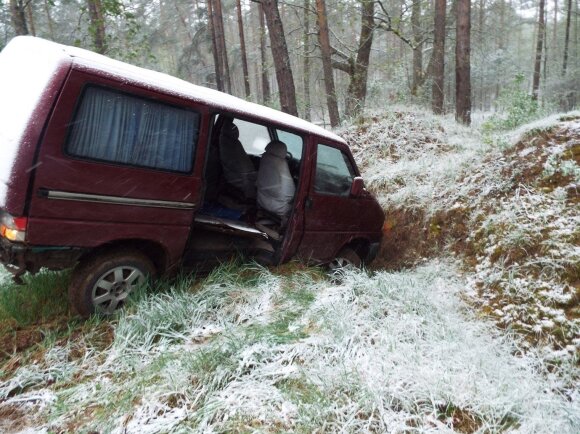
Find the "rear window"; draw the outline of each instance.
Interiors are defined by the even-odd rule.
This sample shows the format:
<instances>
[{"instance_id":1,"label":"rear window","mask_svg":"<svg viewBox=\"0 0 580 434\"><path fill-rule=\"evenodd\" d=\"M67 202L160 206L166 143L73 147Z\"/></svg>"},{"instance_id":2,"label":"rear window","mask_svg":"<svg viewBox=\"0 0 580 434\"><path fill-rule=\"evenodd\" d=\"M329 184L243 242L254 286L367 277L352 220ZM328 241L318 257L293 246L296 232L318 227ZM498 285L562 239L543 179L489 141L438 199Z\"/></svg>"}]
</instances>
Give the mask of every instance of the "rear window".
<instances>
[{"instance_id":1,"label":"rear window","mask_svg":"<svg viewBox=\"0 0 580 434\"><path fill-rule=\"evenodd\" d=\"M95 160L187 173L192 169L194 152L198 138L200 115L193 111L106 89L91 86L85 90L71 126L66 147L67 153L74 156Z\"/></svg>"}]
</instances>

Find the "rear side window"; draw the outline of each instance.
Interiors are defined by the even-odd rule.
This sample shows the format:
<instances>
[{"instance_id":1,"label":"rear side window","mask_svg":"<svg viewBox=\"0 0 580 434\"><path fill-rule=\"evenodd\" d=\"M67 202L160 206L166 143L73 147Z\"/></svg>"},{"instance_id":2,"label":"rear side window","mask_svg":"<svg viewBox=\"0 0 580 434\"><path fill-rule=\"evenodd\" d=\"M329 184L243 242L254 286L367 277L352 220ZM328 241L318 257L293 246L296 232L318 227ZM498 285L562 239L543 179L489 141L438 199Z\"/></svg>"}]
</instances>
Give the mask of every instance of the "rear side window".
<instances>
[{"instance_id":1,"label":"rear side window","mask_svg":"<svg viewBox=\"0 0 580 434\"><path fill-rule=\"evenodd\" d=\"M239 139L246 152L251 155L260 155L263 153L266 146L271 140L270 134L266 126L261 125L235 118L234 123L238 128L239 132Z\"/></svg>"},{"instance_id":2,"label":"rear side window","mask_svg":"<svg viewBox=\"0 0 580 434\"><path fill-rule=\"evenodd\" d=\"M193 111L97 87L88 87L85 91L70 128L66 149L70 155L91 159L137 166L181 172L190 172L193 164L193 157L199 131L200 115Z\"/></svg>"},{"instance_id":3,"label":"rear side window","mask_svg":"<svg viewBox=\"0 0 580 434\"><path fill-rule=\"evenodd\" d=\"M314 187L315 192L330 195L349 196L351 187L352 181L356 174L348 156L340 150L326 145L319 144L317 148L316 171Z\"/></svg>"}]
</instances>

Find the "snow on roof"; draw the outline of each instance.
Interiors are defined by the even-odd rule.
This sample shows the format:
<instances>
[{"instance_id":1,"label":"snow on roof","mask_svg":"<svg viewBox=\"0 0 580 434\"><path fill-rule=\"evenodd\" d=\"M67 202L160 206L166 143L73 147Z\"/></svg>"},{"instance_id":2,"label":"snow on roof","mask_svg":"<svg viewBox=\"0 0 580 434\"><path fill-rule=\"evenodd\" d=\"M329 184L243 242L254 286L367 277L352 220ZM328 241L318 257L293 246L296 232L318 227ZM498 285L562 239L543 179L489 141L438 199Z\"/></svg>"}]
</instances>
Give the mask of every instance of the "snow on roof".
<instances>
[{"instance_id":1,"label":"snow on roof","mask_svg":"<svg viewBox=\"0 0 580 434\"><path fill-rule=\"evenodd\" d=\"M335 134L302 119L270 108L246 101L231 95L193 84L166 74L142 68L109 58L84 49L62 45L35 37L26 36L13 39L32 56L34 53L50 51L54 53L59 53L63 57L72 57L74 65L87 69L107 74L112 77L128 81L134 84L199 102L203 102L241 116L246 115L256 117L263 121L273 122L281 126L317 135L329 140L347 144L344 140Z\"/></svg>"}]
</instances>

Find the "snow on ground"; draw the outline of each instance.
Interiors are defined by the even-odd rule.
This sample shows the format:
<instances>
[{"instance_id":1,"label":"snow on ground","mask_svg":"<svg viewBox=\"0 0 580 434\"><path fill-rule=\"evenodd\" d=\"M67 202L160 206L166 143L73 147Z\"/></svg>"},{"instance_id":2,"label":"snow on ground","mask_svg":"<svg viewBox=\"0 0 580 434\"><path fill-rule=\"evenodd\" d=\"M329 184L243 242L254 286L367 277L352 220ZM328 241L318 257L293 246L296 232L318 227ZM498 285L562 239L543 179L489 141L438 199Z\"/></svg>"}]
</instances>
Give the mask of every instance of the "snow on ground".
<instances>
[{"instance_id":1,"label":"snow on ground","mask_svg":"<svg viewBox=\"0 0 580 434\"><path fill-rule=\"evenodd\" d=\"M5 270L3 266L0 266L0 283L1 283L11 278L11 275Z\"/></svg>"},{"instance_id":2,"label":"snow on ground","mask_svg":"<svg viewBox=\"0 0 580 434\"><path fill-rule=\"evenodd\" d=\"M222 269L199 285L194 293L180 288L146 297L114 324L114 342L103 352L92 347L90 333L79 341L50 347L34 364L24 365L0 383L0 413L23 416L2 421L4 432L31 429L40 431L181 432L191 429L197 432L410 432L454 432L575 433L580 425L578 389L566 389L565 375L570 366L560 365L560 375L549 374L541 359L530 353L522 355L515 340L474 315L460 297L466 282L452 263L432 261L407 272L348 272L339 279L330 279L292 264L273 273L263 269Z\"/></svg>"},{"instance_id":3,"label":"snow on ground","mask_svg":"<svg viewBox=\"0 0 580 434\"><path fill-rule=\"evenodd\" d=\"M476 129L457 125L450 117L439 117L425 111L402 109L376 114L365 123L346 127L342 133L354 147L370 189L377 194L386 211L388 230L382 255L405 259L411 266L423 257L454 253L464 260L466 270L470 275L470 297L482 312L495 318L500 326L520 331L530 345L541 349L549 363L557 363L562 359L580 359L580 312L579 308L580 216L578 204L580 180L580 112L552 116L526 125L514 131L483 135Z\"/></svg>"}]
</instances>

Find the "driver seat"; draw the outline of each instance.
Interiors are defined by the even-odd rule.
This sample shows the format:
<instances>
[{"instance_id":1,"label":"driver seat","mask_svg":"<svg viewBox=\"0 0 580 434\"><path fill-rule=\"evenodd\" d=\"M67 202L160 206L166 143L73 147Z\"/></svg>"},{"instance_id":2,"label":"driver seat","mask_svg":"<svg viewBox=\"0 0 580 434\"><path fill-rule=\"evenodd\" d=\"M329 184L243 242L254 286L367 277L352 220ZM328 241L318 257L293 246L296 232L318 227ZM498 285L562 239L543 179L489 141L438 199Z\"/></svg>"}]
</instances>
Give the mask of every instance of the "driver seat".
<instances>
[{"instance_id":1,"label":"driver seat","mask_svg":"<svg viewBox=\"0 0 580 434\"><path fill-rule=\"evenodd\" d=\"M250 158L246 153L239 139L239 132L237 127L231 118L226 118L221 130L219 140L219 152L225 180L228 185L234 188L237 193L242 195L245 200L254 200L256 197L256 170Z\"/></svg>"}]
</instances>

